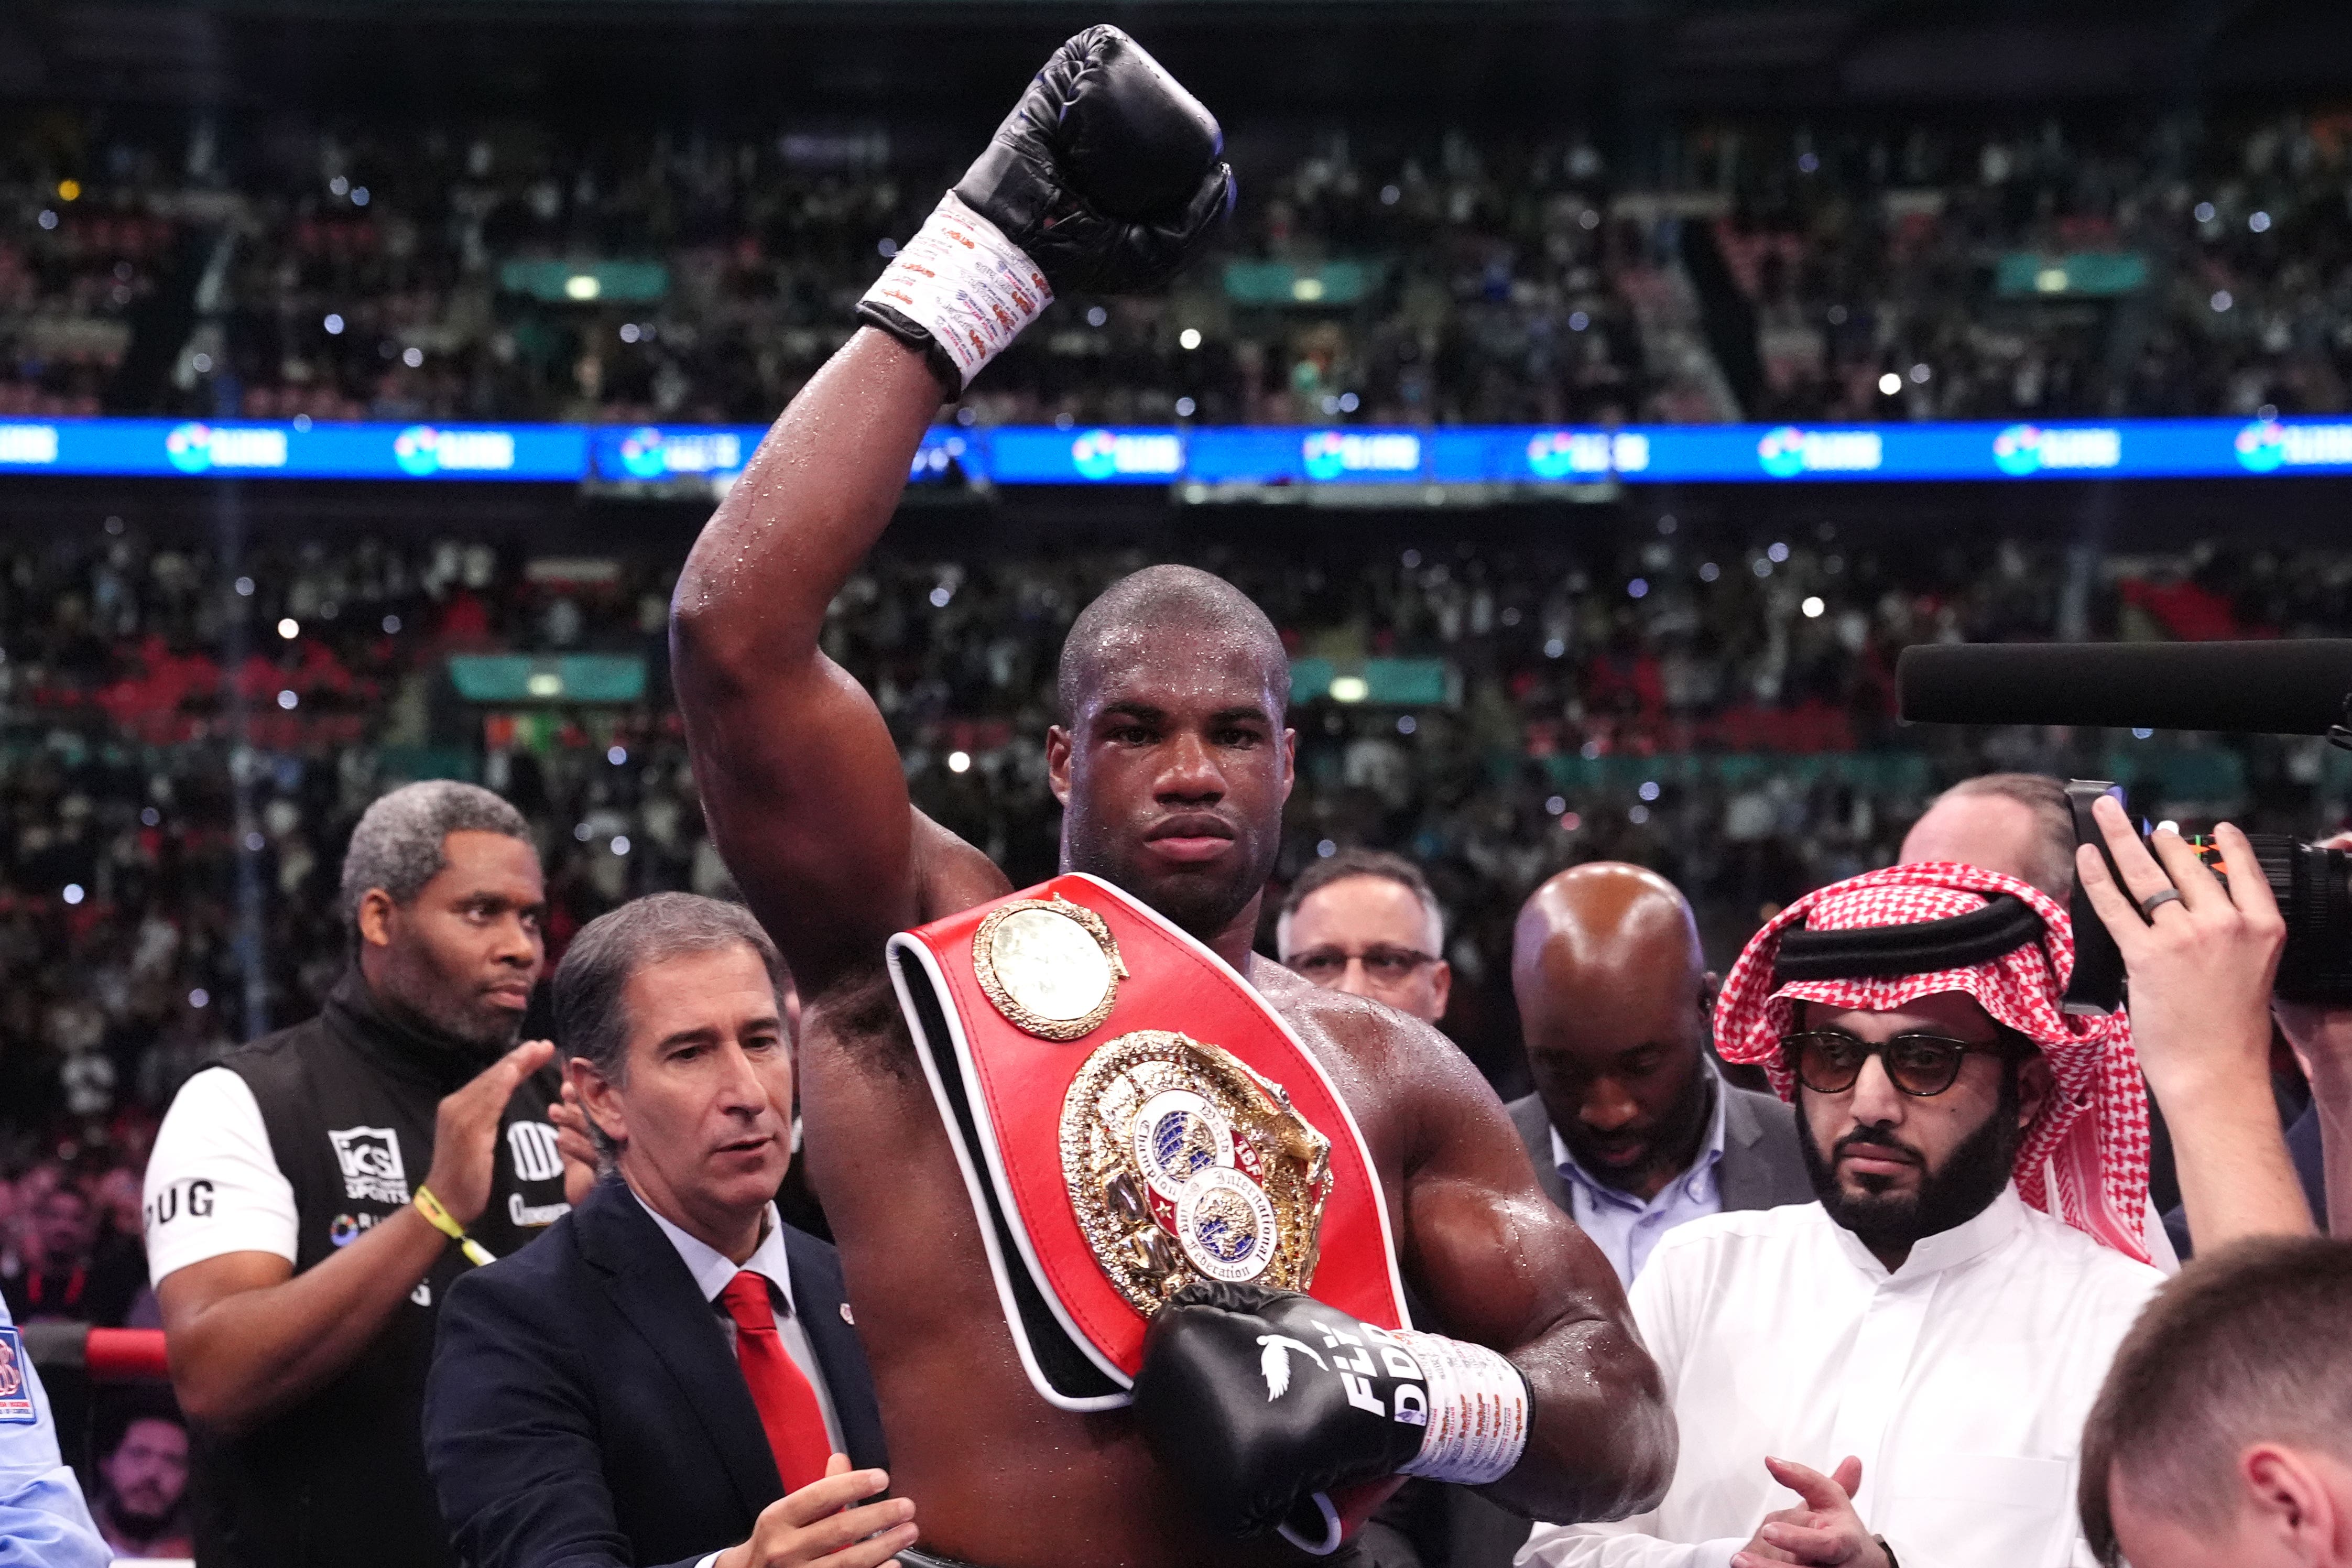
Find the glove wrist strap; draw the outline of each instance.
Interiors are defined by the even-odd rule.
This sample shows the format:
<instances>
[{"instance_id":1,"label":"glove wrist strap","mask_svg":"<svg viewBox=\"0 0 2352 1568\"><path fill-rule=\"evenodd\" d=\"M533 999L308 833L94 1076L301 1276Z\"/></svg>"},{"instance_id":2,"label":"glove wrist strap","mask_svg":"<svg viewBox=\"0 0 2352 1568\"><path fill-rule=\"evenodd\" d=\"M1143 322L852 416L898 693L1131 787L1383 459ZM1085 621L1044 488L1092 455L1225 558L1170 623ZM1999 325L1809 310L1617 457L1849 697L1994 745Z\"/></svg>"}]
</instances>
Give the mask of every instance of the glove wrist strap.
<instances>
[{"instance_id":1,"label":"glove wrist strap","mask_svg":"<svg viewBox=\"0 0 2352 1568\"><path fill-rule=\"evenodd\" d=\"M1516 1466L1525 1447L1530 1421L1530 1400L1525 1378L1507 1358L1486 1347L1425 1332L1404 1331L1392 1333L1424 1371L1429 1400L1428 1423L1420 1452L1399 1473L1461 1485L1483 1485L1500 1479Z\"/></svg>"},{"instance_id":2,"label":"glove wrist strap","mask_svg":"<svg viewBox=\"0 0 2352 1568\"><path fill-rule=\"evenodd\" d=\"M859 315L916 346L942 353L963 387L1054 300L1041 269L991 221L973 210L950 191L860 300Z\"/></svg>"}]
</instances>

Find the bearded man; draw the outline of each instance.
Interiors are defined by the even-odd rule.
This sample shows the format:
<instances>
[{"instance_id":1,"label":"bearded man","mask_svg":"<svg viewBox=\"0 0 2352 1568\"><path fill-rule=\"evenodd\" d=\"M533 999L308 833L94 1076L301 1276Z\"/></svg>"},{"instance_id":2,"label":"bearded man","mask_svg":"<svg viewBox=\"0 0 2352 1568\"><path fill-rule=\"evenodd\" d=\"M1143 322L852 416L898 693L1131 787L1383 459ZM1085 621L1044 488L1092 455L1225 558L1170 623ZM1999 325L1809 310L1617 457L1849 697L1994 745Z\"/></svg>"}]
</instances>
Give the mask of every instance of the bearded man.
<instances>
[{"instance_id":1,"label":"bearded man","mask_svg":"<svg viewBox=\"0 0 2352 1568\"><path fill-rule=\"evenodd\" d=\"M1725 1060L1762 1063L1793 1104L1817 1203L1697 1219L1663 1237L1631 1293L1637 1323L1665 1376L1685 1442L1676 1475L1659 1509L1620 1525L1538 1526L1517 1562L1578 1568L1748 1568L1787 1563L1864 1568L2051 1568L2092 1563L2073 1508L2082 1425L2116 1345L2163 1277L2146 1260L2146 1103L2125 1017L2069 1017L2059 1006L2074 959L2067 912L2027 882L1973 867L1940 862L1874 871L1801 898L1750 941L1725 984L1714 1027Z\"/></svg>"}]
</instances>

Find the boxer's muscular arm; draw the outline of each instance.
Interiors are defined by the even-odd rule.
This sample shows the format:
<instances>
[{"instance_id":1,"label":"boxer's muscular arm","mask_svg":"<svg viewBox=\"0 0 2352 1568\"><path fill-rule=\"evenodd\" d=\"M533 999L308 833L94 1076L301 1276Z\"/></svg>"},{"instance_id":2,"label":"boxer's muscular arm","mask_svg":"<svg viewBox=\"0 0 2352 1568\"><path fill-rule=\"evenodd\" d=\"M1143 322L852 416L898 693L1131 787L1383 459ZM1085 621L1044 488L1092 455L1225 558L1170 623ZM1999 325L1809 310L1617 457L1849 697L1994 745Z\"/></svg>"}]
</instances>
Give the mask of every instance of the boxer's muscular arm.
<instances>
[{"instance_id":1,"label":"boxer's muscular arm","mask_svg":"<svg viewBox=\"0 0 2352 1568\"><path fill-rule=\"evenodd\" d=\"M1464 1057L1429 1031L1429 1039L1401 1041L1387 1058L1417 1064L1408 1105L1418 1124L1410 1142L1404 1195L1403 1267L1437 1321L1420 1326L1488 1346L1507 1355L1528 1383L1536 1418L1521 1459L1511 1473L1481 1489L1517 1512L1552 1521L1614 1520L1653 1507L1673 1477L1677 1450L1676 1430L1658 1371L1640 1342L1623 1291L1604 1256L1543 1195L1512 1123L1497 1098Z\"/></svg>"},{"instance_id":2,"label":"boxer's muscular arm","mask_svg":"<svg viewBox=\"0 0 2352 1568\"><path fill-rule=\"evenodd\" d=\"M700 535L680 575L671 611L673 665L698 787L714 839L754 911L774 937L805 993L820 992L848 965L873 963L889 933L946 910L924 891L942 885L1009 887L976 851L912 811L895 745L870 696L818 647L828 605L891 520L922 435L941 403L942 386L918 353L867 327L835 355L786 409Z\"/></svg>"}]
</instances>

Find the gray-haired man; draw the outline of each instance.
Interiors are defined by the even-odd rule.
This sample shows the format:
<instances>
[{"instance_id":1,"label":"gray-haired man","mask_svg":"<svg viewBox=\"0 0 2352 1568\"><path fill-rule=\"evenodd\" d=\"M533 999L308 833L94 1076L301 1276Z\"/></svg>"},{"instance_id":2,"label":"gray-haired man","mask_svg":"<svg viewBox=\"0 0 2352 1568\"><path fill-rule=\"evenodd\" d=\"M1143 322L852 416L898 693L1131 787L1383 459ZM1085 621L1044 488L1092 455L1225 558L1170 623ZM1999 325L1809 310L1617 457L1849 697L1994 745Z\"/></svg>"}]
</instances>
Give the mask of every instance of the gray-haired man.
<instances>
[{"instance_id":1,"label":"gray-haired man","mask_svg":"<svg viewBox=\"0 0 2352 1568\"><path fill-rule=\"evenodd\" d=\"M440 1298L471 1258L514 1251L564 1213L563 1173L546 1110L555 1092L546 1042L515 1043L541 964L542 871L525 821L507 802L471 784L433 781L392 791L362 815L345 858L341 891L354 959L319 1017L233 1049L183 1087L161 1127L145 1178L144 1230L180 1403L195 1427L194 1497L198 1559L207 1564L434 1565L451 1562L420 1450L421 1405Z\"/></svg>"},{"instance_id":2,"label":"gray-haired man","mask_svg":"<svg viewBox=\"0 0 2352 1568\"><path fill-rule=\"evenodd\" d=\"M454 1543L473 1568L604 1568L664 1563L681 1568L875 1568L916 1539L907 1500L847 1506L884 1487L881 1418L834 1247L783 1223L772 1198L792 1161L793 1055L775 945L743 908L675 891L628 902L585 926L571 944L552 984L556 1024L589 1132L611 1170L539 1246L459 1281L445 1312L425 1405L425 1447Z\"/></svg>"}]
</instances>

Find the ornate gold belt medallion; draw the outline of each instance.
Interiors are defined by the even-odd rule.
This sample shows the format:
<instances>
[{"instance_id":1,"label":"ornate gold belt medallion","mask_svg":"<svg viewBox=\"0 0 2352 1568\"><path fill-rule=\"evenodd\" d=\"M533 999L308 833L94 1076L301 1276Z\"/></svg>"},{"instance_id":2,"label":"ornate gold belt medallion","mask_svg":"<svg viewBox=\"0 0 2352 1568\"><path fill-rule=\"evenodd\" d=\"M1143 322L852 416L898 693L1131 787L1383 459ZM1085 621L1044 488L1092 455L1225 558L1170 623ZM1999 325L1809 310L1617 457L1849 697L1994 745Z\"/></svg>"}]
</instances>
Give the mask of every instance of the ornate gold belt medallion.
<instances>
[{"instance_id":1,"label":"ornate gold belt medallion","mask_svg":"<svg viewBox=\"0 0 2352 1568\"><path fill-rule=\"evenodd\" d=\"M1060 1122L1062 1170L1076 1215L1098 1265L1125 1299L1147 1318L1172 1292L1200 1278L1304 1290L1314 1274L1320 1215L1332 1186L1328 1141L1295 1110L1286 1091L1222 1048L1171 1031L1139 1030L1118 1036L1090 1054L1066 1094Z\"/></svg>"}]
</instances>

